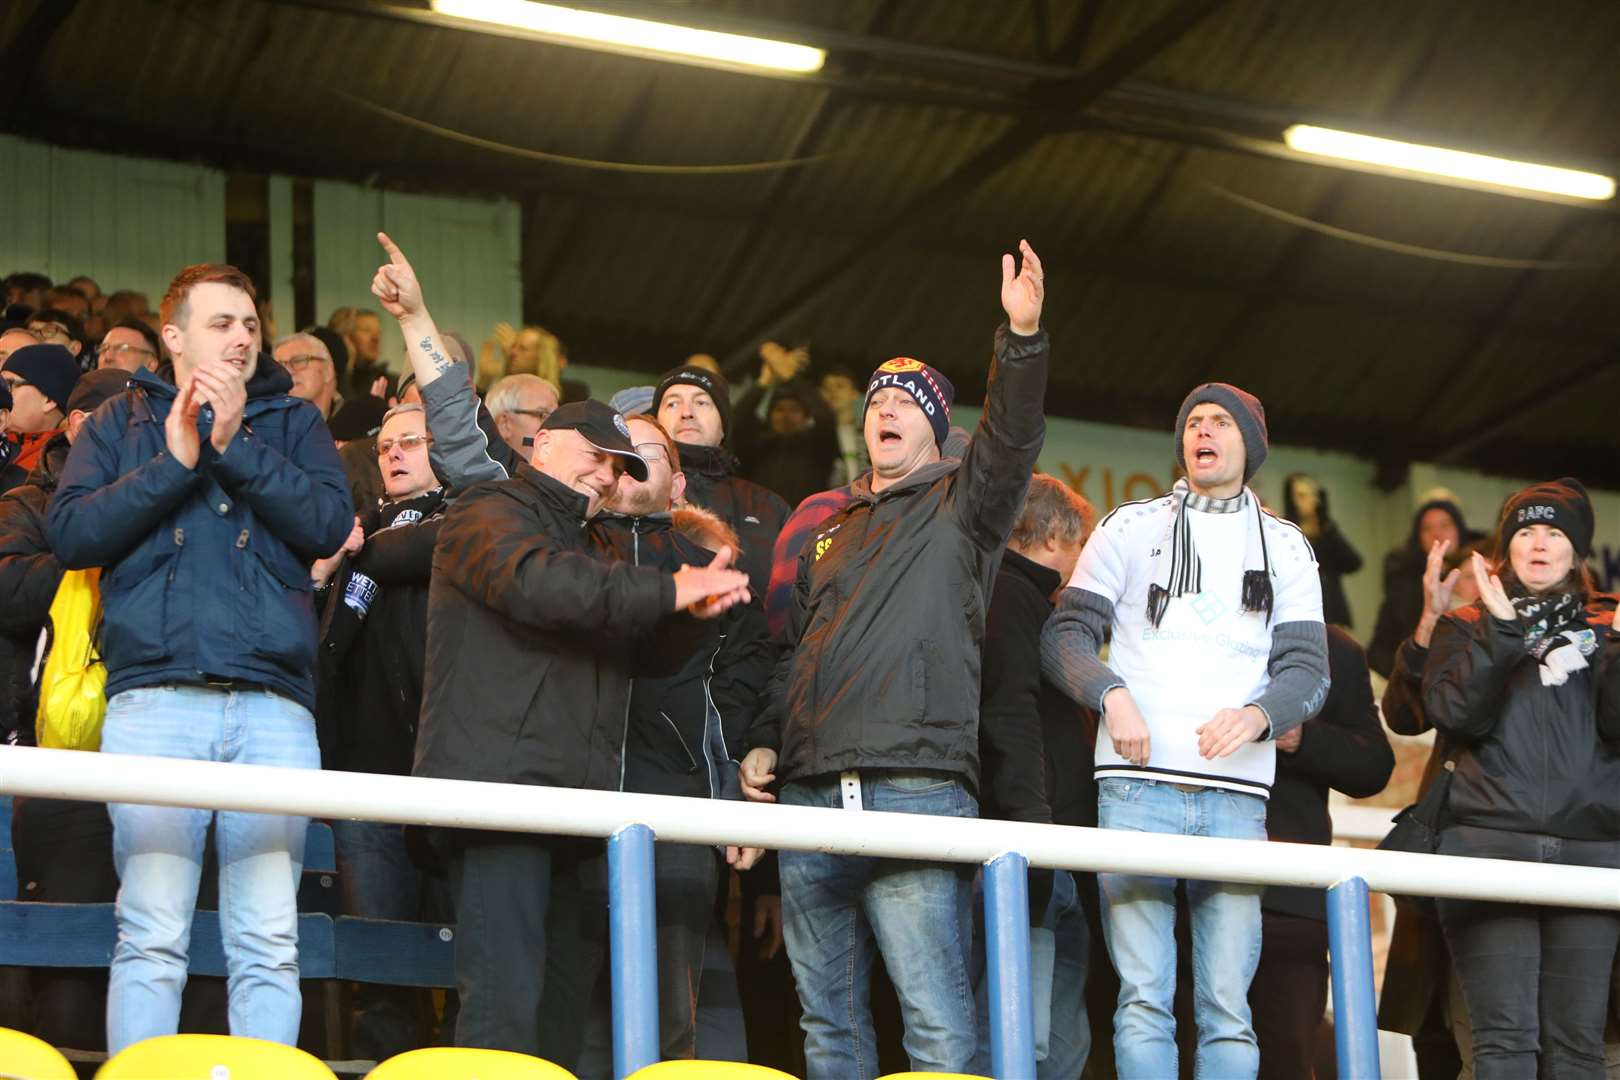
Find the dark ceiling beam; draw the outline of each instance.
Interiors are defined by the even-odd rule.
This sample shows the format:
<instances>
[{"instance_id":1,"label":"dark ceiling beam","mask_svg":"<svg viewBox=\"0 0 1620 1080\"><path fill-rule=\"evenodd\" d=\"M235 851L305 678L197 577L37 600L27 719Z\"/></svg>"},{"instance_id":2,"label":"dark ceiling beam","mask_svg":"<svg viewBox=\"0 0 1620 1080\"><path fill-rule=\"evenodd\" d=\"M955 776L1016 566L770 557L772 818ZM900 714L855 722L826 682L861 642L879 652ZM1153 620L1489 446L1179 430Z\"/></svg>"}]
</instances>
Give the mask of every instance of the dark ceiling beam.
<instances>
[{"instance_id":1,"label":"dark ceiling beam","mask_svg":"<svg viewBox=\"0 0 1620 1080\"><path fill-rule=\"evenodd\" d=\"M43 60L56 36L78 5L79 0L38 0L37 5L23 21L12 38L0 52L0 118L0 130L13 130Z\"/></svg>"},{"instance_id":2,"label":"dark ceiling beam","mask_svg":"<svg viewBox=\"0 0 1620 1080\"><path fill-rule=\"evenodd\" d=\"M709 297L699 310L696 326L711 327L733 297L747 265L756 255L760 241L779 215L789 194L804 172L802 168L769 173L764 195L753 211L746 231L736 244L720 272L714 276ZM788 160L809 157L816 151L835 118L849 99L837 90L825 90L806 115L792 144L783 157ZM898 7L898 0L880 0L867 25L867 33L883 33L891 25ZM861 55L850 62L850 73L858 77L864 72L869 58Z\"/></svg>"},{"instance_id":3,"label":"dark ceiling beam","mask_svg":"<svg viewBox=\"0 0 1620 1080\"><path fill-rule=\"evenodd\" d=\"M1514 393L1512 401L1481 421L1471 425L1467 434L1446 444L1442 448L1426 447L1425 459L1441 464L1461 464L1480 448L1490 445L1502 434L1522 425L1582 391L1602 376L1614 374L1620 363L1620 345L1606 350L1589 362L1571 371L1562 371L1542 382L1532 390ZM1568 472L1568 465L1559 467ZM1415 415L1430 415L1425 411Z\"/></svg>"},{"instance_id":4,"label":"dark ceiling beam","mask_svg":"<svg viewBox=\"0 0 1620 1080\"><path fill-rule=\"evenodd\" d=\"M1017 123L919 196L890 215L886 221L858 240L802 283L796 290L734 340L721 363L730 366L749 356L756 344L819 302L856 269L911 228L970 193L1044 138L1051 131L1044 123ZM1038 84L1028 93L1031 100L1048 106L1061 103L1079 112L1112 86L1172 45L1221 6L1226 0L1187 0L1149 25L1091 69L1067 79ZM1072 50L1084 28L1075 28L1063 45Z\"/></svg>"}]
</instances>

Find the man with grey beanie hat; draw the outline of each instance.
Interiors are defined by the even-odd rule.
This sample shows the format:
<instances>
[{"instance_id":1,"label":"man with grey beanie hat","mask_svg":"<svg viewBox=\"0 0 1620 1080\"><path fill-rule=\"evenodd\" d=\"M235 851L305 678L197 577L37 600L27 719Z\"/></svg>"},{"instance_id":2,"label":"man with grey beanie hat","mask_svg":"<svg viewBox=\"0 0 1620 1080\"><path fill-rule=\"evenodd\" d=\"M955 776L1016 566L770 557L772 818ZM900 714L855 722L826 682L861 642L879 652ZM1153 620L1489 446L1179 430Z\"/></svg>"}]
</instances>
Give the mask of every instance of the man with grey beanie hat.
<instances>
[{"instance_id":1,"label":"man with grey beanie hat","mask_svg":"<svg viewBox=\"0 0 1620 1080\"><path fill-rule=\"evenodd\" d=\"M1279 751L1298 747L1297 727L1321 708L1328 688L1327 646L1315 556L1300 529L1266 512L1247 483L1264 462L1268 450L1265 412L1258 398L1228 383L1206 383L1191 391L1177 413L1174 447L1186 475L1166 496L1117 506L1094 531L1042 637L1042 672L1074 700L1101 713L1107 732L1095 749L1100 827L1265 840L1266 805ZM1116 1060L1121 1078L1173 1076L1178 1072L1173 1007L1176 964L1174 879L1123 874L1099 874L1107 941L1122 984L1115 1020ZM1247 996L1259 956L1262 924L1259 887L1189 880L1198 1028L1196 1076L1256 1077L1260 1059ZM1113 640L1107 664L1098 655L1110 626Z\"/></svg>"}]
</instances>

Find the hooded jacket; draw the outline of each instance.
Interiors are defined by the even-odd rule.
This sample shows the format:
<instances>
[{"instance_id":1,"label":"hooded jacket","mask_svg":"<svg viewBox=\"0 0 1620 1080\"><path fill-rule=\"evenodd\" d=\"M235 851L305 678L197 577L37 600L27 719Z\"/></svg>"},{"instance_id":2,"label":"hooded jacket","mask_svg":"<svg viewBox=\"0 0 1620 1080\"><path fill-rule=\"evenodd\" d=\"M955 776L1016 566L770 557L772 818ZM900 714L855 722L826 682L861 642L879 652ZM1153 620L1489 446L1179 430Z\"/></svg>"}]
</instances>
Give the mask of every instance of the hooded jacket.
<instances>
[{"instance_id":1,"label":"hooded jacket","mask_svg":"<svg viewBox=\"0 0 1620 1080\"><path fill-rule=\"evenodd\" d=\"M697 620L676 613L674 576L660 570L604 558L593 543L585 523L586 496L526 465L513 478L480 484L457 497L447 510L434 551L428 603L426 672L413 775L612 790L618 788L631 673L669 674L690 656Z\"/></svg>"},{"instance_id":2,"label":"hooded jacket","mask_svg":"<svg viewBox=\"0 0 1620 1080\"><path fill-rule=\"evenodd\" d=\"M859 768L933 769L955 775L976 791L979 779L979 714L981 655L989 596L1008 536L1016 522L1044 437L1043 403L1049 360L1048 335L1016 336L1005 325L997 331L984 412L964 457L928 463L879 493L865 477L852 485L853 503L832 517L801 552L785 637L787 649L773 673L767 709L750 736L754 745L781 748L777 776L789 781Z\"/></svg>"},{"instance_id":3,"label":"hooded jacket","mask_svg":"<svg viewBox=\"0 0 1620 1080\"><path fill-rule=\"evenodd\" d=\"M1544 686L1519 621L1496 619L1478 603L1443 616L1434 631L1422 677L1423 714L1444 737L1456 760L1445 819L1456 824L1582 840L1620 840L1620 752L1613 741L1604 739L1598 723L1597 688L1603 668L1603 649L1591 657L1592 666L1572 672L1563 685ZM1612 642L1616 597L1599 593L1590 599L1581 617L1602 643Z\"/></svg>"},{"instance_id":4,"label":"hooded jacket","mask_svg":"<svg viewBox=\"0 0 1620 1080\"><path fill-rule=\"evenodd\" d=\"M66 432L59 432L44 448L26 482L0 496L0 741L32 745L37 699L32 673L38 641L64 570L51 552L46 535L46 513L70 449Z\"/></svg>"},{"instance_id":5,"label":"hooded jacket","mask_svg":"<svg viewBox=\"0 0 1620 1080\"><path fill-rule=\"evenodd\" d=\"M317 630L309 566L340 548L352 526L352 506L341 464L320 413L313 405L290 396L291 378L267 355L261 353L247 387L242 424L222 454L211 446L212 408L204 405L197 419L201 447L196 468L182 466L166 449L164 425L178 390L144 369L133 376L130 391L103 404L84 425L68 457L48 513L49 545L66 568L102 567L102 654L108 669L107 696L142 686L224 680L260 685L313 710Z\"/></svg>"},{"instance_id":6,"label":"hooded jacket","mask_svg":"<svg viewBox=\"0 0 1620 1080\"><path fill-rule=\"evenodd\" d=\"M677 442L682 469L686 477L685 501L715 513L729 524L737 534L742 550L736 565L748 574L751 591L762 598L768 592L773 552L777 538L790 514L790 507L779 495L758 484L735 475L736 458L724 445L713 447Z\"/></svg>"}]
</instances>

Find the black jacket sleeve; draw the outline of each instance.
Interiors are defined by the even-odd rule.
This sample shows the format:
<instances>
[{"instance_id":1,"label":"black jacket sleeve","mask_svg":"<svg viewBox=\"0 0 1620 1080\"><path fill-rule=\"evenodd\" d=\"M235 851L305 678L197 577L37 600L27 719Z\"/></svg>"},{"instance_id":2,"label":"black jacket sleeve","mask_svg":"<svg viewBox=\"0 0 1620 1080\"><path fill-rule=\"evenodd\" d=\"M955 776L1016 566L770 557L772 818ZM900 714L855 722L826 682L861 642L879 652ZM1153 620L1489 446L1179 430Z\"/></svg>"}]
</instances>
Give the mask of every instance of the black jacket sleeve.
<instances>
[{"instance_id":1,"label":"black jacket sleeve","mask_svg":"<svg viewBox=\"0 0 1620 1080\"><path fill-rule=\"evenodd\" d=\"M1345 575L1354 573L1361 569L1363 562L1361 555L1347 539L1332 520L1323 521L1320 535L1311 542L1320 570L1327 573Z\"/></svg>"},{"instance_id":2,"label":"black jacket sleeve","mask_svg":"<svg viewBox=\"0 0 1620 1080\"><path fill-rule=\"evenodd\" d=\"M1422 684L1430 650L1419 645L1409 636L1395 652L1394 668L1390 674L1382 700L1384 720L1392 730L1401 735L1416 736L1430 729L1430 725L1424 713L1422 699Z\"/></svg>"},{"instance_id":3,"label":"black jacket sleeve","mask_svg":"<svg viewBox=\"0 0 1620 1080\"><path fill-rule=\"evenodd\" d=\"M1027 337L1015 334L1006 323L997 329L983 413L960 467L953 493L958 520L982 550L1001 550L1021 512L1030 479L1045 439L1044 401L1050 361L1050 342L1044 328Z\"/></svg>"},{"instance_id":4,"label":"black jacket sleeve","mask_svg":"<svg viewBox=\"0 0 1620 1080\"><path fill-rule=\"evenodd\" d=\"M983 778L981 782L988 813L999 818L1045 824L1053 822L1047 794L1042 726L1038 706L1041 680L1040 655L1041 632L1050 609L1043 598L1003 573L998 578L987 613L982 663L979 735Z\"/></svg>"},{"instance_id":5,"label":"black jacket sleeve","mask_svg":"<svg viewBox=\"0 0 1620 1080\"><path fill-rule=\"evenodd\" d=\"M1503 694L1513 666L1527 654L1524 633L1517 621L1498 620L1478 604L1441 617L1433 636L1423 678L1423 705L1425 714L1434 727L1447 734L1471 740L1481 740L1493 732L1501 714Z\"/></svg>"},{"instance_id":6,"label":"black jacket sleeve","mask_svg":"<svg viewBox=\"0 0 1620 1080\"><path fill-rule=\"evenodd\" d=\"M51 552L45 536L43 513L44 493L38 489L13 489L0 499L0 634L17 634L35 631L44 623L64 571L60 563Z\"/></svg>"},{"instance_id":7,"label":"black jacket sleeve","mask_svg":"<svg viewBox=\"0 0 1620 1080\"><path fill-rule=\"evenodd\" d=\"M1606 639L1600 651L1600 668L1597 683L1597 705L1596 722L1599 735L1612 749L1620 750L1620 633L1611 628L1604 632Z\"/></svg>"},{"instance_id":8,"label":"black jacket sleeve","mask_svg":"<svg viewBox=\"0 0 1620 1080\"><path fill-rule=\"evenodd\" d=\"M1332 688L1322 712L1303 726L1301 741L1296 753L1278 755L1279 768L1289 768L1353 798L1364 798L1380 792L1387 783L1395 765L1393 751L1380 726L1373 699L1366 661L1361 648L1346 634L1334 628L1328 635Z\"/></svg>"},{"instance_id":9,"label":"black jacket sleeve","mask_svg":"<svg viewBox=\"0 0 1620 1080\"><path fill-rule=\"evenodd\" d=\"M747 735L763 703L763 693L776 659L776 650L769 636L761 603L756 599L733 610L735 614L726 629L725 639L715 659L710 692L720 718L726 753L730 759L740 761L747 745Z\"/></svg>"},{"instance_id":10,"label":"black jacket sleeve","mask_svg":"<svg viewBox=\"0 0 1620 1080\"><path fill-rule=\"evenodd\" d=\"M377 530L368 536L365 545L355 560L355 568L383 586L405 584L425 585L430 579L433 552L443 523L443 515L437 515L419 521Z\"/></svg>"}]
</instances>

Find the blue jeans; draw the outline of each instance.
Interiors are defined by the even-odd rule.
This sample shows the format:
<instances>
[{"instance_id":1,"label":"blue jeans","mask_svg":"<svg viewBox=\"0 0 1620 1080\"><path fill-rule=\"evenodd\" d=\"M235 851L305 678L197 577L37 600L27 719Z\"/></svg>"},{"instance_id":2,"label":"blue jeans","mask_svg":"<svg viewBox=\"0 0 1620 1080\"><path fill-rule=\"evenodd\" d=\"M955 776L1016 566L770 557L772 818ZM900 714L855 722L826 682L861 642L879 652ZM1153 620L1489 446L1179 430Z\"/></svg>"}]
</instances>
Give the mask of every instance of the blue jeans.
<instances>
[{"instance_id":1,"label":"blue jeans","mask_svg":"<svg viewBox=\"0 0 1620 1080\"><path fill-rule=\"evenodd\" d=\"M1174 1004L1177 958L1175 938L1176 880L1172 878L1099 873L1105 940L1122 984L1115 1019L1115 1064L1121 1080L1154 1080L1178 1075ZM1195 1021L1198 1029L1195 1074L1201 1080L1241 1080L1258 1075L1259 1053L1247 996L1260 954L1262 923L1259 886L1188 880L1186 884L1192 924ZM1172 784L1125 778L1099 779L1099 827L1129 831L1264 840L1266 803L1260 797L1213 788L1183 790Z\"/></svg>"},{"instance_id":2,"label":"blue jeans","mask_svg":"<svg viewBox=\"0 0 1620 1080\"><path fill-rule=\"evenodd\" d=\"M897 992L905 1025L904 1045L914 1071L966 1072L973 1062L976 1045L975 1008L968 970L971 935L972 867L879 858L782 851L780 865L784 934L803 1010L808 1080L869 1080L879 1074L869 995L874 940ZM960 781L942 774L873 769L862 775L862 806L867 810L975 818L978 804ZM837 776L783 784L779 800L785 805L839 807L842 803Z\"/></svg>"},{"instance_id":3,"label":"blue jeans","mask_svg":"<svg viewBox=\"0 0 1620 1080\"><path fill-rule=\"evenodd\" d=\"M199 886L207 827L213 818L219 866L219 911L228 978L230 1033L295 1045L302 1011L298 972L296 890L302 864L307 818L116 803L108 805L113 827L114 863L121 882L116 907L118 938L110 970L107 1009L108 1050L111 1055L143 1038L176 1033L187 970L190 931ZM303 706L265 691L235 692L197 687L167 686L126 690L109 699L100 752L316 769L320 760L313 717Z\"/></svg>"},{"instance_id":4,"label":"blue jeans","mask_svg":"<svg viewBox=\"0 0 1620 1080\"><path fill-rule=\"evenodd\" d=\"M1053 888L1044 914L1034 928L1049 932L1052 955L1050 986L1032 986L1032 996L1037 1008L1037 1080L1072 1080L1082 1072L1090 1052L1091 1034L1085 996L1091 929L1072 873L1060 870L1053 872ZM978 1013L978 1056L975 1073L990 1076L990 1019L982 902L975 898L975 984ZM1032 973L1038 980L1042 964L1032 956ZM1032 940L1032 953L1044 948L1040 942ZM1038 1011L1043 1004L1048 1007L1048 1016L1043 1018ZM1046 1039L1039 1038L1044 1028Z\"/></svg>"}]
</instances>

